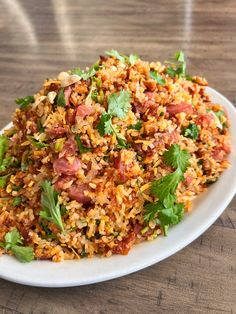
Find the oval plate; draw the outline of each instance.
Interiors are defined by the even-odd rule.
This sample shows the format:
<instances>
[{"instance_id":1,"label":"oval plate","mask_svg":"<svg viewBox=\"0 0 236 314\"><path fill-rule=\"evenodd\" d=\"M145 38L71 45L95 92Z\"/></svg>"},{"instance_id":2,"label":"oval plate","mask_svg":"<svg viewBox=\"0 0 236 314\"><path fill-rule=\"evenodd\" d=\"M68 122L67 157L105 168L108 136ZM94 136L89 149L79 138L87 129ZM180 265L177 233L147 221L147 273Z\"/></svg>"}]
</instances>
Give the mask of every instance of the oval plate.
<instances>
[{"instance_id":1,"label":"oval plate","mask_svg":"<svg viewBox=\"0 0 236 314\"><path fill-rule=\"evenodd\" d=\"M232 166L222 174L217 182L208 189L208 191L200 195L194 203L193 210L188 214L186 214L182 222L170 229L168 237L160 237L150 242L145 242L134 246L127 256L115 255L109 258L96 257L91 259L87 259L68 261L59 263L55 263L48 261L34 261L27 264L23 264L19 262L14 258L9 256L4 256L0 257L0 277L18 283L35 286L50 287L63 287L76 286L95 283L123 276L132 273L156 263L170 256L179 251L198 237L213 224L216 219L220 216L233 197L236 191L236 122L236 111L233 105L222 95L213 89L208 87L206 89L213 102L221 104L226 108L232 123L230 130L232 138L232 153L228 156Z\"/></svg>"}]
</instances>

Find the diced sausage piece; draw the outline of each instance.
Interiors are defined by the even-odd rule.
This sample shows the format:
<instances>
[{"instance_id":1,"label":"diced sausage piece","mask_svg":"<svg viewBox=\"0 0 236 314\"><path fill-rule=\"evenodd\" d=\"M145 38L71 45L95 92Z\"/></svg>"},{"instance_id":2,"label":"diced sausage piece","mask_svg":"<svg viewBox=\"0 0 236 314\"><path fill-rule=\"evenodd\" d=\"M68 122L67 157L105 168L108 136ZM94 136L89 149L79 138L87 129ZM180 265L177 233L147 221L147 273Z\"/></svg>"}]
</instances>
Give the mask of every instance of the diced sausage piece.
<instances>
[{"instance_id":1,"label":"diced sausage piece","mask_svg":"<svg viewBox=\"0 0 236 314\"><path fill-rule=\"evenodd\" d=\"M185 112L187 114L193 114L193 109L191 104L184 102L182 102L178 104L171 104L166 107L167 112L171 115L174 115L178 113Z\"/></svg>"},{"instance_id":2,"label":"diced sausage piece","mask_svg":"<svg viewBox=\"0 0 236 314\"><path fill-rule=\"evenodd\" d=\"M87 116L92 114L94 110L93 110L92 106L83 104L81 105L79 105L76 111L76 116L83 118L85 118Z\"/></svg>"},{"instance_id":3,"label":"diced sausage piece","mask_svg":"<svg viewBox=\"0 0 236 314\"><path fill-rule=\"evenodd\" d=\"M70 198L79 202L79 203L86 204L90 202L91 202L91 198L87 196L86 196L84 192L89 190L89 188L88 184L78 184L80 185L75 185L71 186L68 190L68 194Z\"/></svg>"},{"instance_id":4,"label":"diced sausage piece","mask_svg":"<svg viewBox=\"0 0 236 314\"><path fill-rule=\"evenodd\" d=\"M63 157L55 160L53 164L53 168L56 174L61 175L61 174L72 175L76 174L76 173L79 169L81 165L80 160L76 157L71 161L64 157Z\"/></svg>"}]
</instances>

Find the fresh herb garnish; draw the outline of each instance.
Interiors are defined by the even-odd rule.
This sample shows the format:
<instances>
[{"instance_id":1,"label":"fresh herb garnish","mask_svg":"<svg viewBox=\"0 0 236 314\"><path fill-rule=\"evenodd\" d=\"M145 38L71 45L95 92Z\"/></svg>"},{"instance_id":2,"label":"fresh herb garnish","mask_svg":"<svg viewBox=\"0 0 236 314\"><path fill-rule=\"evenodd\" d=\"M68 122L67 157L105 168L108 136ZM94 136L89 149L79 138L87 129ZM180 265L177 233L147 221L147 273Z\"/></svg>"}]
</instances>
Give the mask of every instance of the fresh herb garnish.
<instances>
[{"instance_id":1,"label":"fresh herb garnish","mask_svg":"<svg viewBox=\"0 0 236 314\"><path fill-rule=\"evenodd\" d=\"M98 130L101 136L104 136L105 134L109 134L108 135L113 133L112 124L112 120L111 122L112 116L110 114L104 113L101 116L100 121L97 127Z\"/></svg>"},{"instance_id":2,"label":"fresh herb garnish","mask_svg":"<svg viewBox=\"0 0 236 314\"><path fill-rule=\"evenodd\" d=\"M41 221L40 220L39 225L43 230L47 239L48 238L54 239L56 238L55 235L54 236L51 230L50 230L46 224L47 223L45 223Z\"/></svg>"},{"instance_id":3,"label":"fresh herb garnish","mask_svg":"<svg viewBox=\"0 0 236 314\"><path fill-rule=\"evenodd\" d=\"M182 134L186 137L196 140L198 137L199 133L199 129L197 125L193 123L190 123L187 127L183 129Z\"/></svg>"},{"instance_id":4,"label":"fresh herb garnish","mask_svg":"<svg viewBox=\"0 0 236 314\"><path fill-rule=\"evenodd\" d=\"M117 127L112 124L112 117L124 118L128 112L130 108L131 104L130 103L130 93L127 91L121 91L117 93L114 93L108 96L108 108L107 112L102 114L100 121L97 127L98 130L101 136L113 134L115 134L117 139L118 144L118 148L123 148L127 147L125 140L125 139L119 132L117 128Z\"/></svg>"},{"instance_id":5,"label":"fresh herb garnish","mask_svg":"<svg viewBox=\"0 0 236 314\"><path fill-rule=\"evenodd\" d=\"M139 130L138 131L142 128L142 122L140 119L136 124L132 125L129 125L128 128L129 129Z\"/></svg>"},{"instance_id":6,"label":"fresh herb garnish","mask_svg":"<svg viewBox=\"0 0 236 314\"><path fill-rule=\"evenodd\" d=\"M127 63L131 65L131 66L135 64L135 63L139 58L140 57L136 54L132 54L128 56L121 54L117 51L113 49L109 51L105 51L105 54L109 56L113 57L117 59L123 63Z\"/></svg>"},{"instance_id":7,"label":"fresh herb garnish","mask_svg":"<svg viewBox=\"0 0 236 314\"><path fill-rule=\"evenodd\" d=\"M109 95L108 98L108 114L109 114L114 117L117 117L121 119L125 117L127 114L131 106L130 101L131 99L130 92L126 91L121 91L118 93L114 93Z\"/></svg>"},{"instance_id":8,"label":"fresh herb garnish","mask_svg":"<svg viewBox=\"0 0 236 314\"><path fill-rule=\"evenodd\" d=\"M180 51L175 53L173 62L169 62L171 65L167 67L165 71L166 73L167 74L172 77L178 76L179 77L185 77L186 75L186 63L185 59L184 52Z\"/></svg>"},{"instance_id":9,"label":"fresh herb garnish","mask_svg":"<svg viewBox=\"0 0 236 314\"><path fill-rule=\"evenodd\" d=\"M179 183L184 180L184 173L188 167L190 155L186 150L181 150L179 145L173 144L168 151L163 154L163 160L165 164L171 166L177 170L167 175L156 181L152 182L150 189L151 194L157 198L159 198L157 202L145 204L144 220L148 222L156 219L156 223L160 224L163 229L165 236L167 233L168 227L173 224L177 224L181 220L183 216L183 204L176 202L176 198L175 193Z\"/></svg>"},{"instance_id":10,"label":"fresh herb garnish","mask_svg":"<svg viewBox=\"0 0 236 314\"><path fill-rule=\"evenodd\" d=\"M84 80L86 80L94 76L99 69L100 65L99 66L99 62L97 62L91 66L87 72L86 72L82 70L78 67L70 71L71 74L74 74L79 76Z\"/></svg>"},{"instance_id":11,"label":"fresh herb garnish","mask_svg":"<svg viewBox=\"0 0 236 314\"><path fill-rule=\"evenodd\" d=\"M24 98L18 98L15 100L16 104L18 104L20 107L20 109L24 109L28 107L28 105L34 102L35 101L33 96L27 96Z\"/></svg>"},{"instance_id":12,"label":"fresh herb garnish","mask_svg":"<svg viewBox=\"0 0 236 314\"><path fill-rule=\"evenodd\" d=\"M8 156L4 158L6 152L8 148L9 140L5 135L0 135L0 171L4 171L9 167L13 165L15 165L14 162L15 158L11 156Z\"/></svg>"},{"instance_id":13,"label":"fresh herb garnish","mask_svg":"<svg viewBox=\"0 0 236 314\"><path fill-rule=\"evenodd\" d=\"M165 85L166 82L165 79L162 78L160 74L159 74L155 71L150 71L150 77L156 81L159 85Z\"/></svg>"},{"instance_id":14,"label":"fresh herb garnish","mask_svg":"<svg viewBox=\"0 0 236 314\"><path fill-rule=\"evenodd\" d=\"M136 54L133 54L129 55L129 62L131 66L134 65L139 58L140 57Z\"/></svg>"},{"instance_id":15,"label":"fresh herb garnish","mask_svg":"<svg viewBox=\"0 0 236 314\"><path fill-rule=\"evenodd\" d=\"M13 191L18 191L23 187L21 186L13 185L12 188Z\"/></svg>"},{"instance_id":16,"label":"fresh herb garnish","mask_svg":"<svg viewBox=\"0 0 236 314\"><path fill-rule=\"evenodd\" d=\"M213 113L219 118L225 115L224 111L221 110Z\"/></svg>"},{"instance_id":17,"label":"fresh herb garnish","mask_svg":"<svg viewBox=\"0 0 236 314\"><path fill-rule=\"evenodd\" d=\"M13 206L17 206L21 204L22 200L22 197L18 196L17 196L13 198L13 203L12 204Z\"/></svg>"},{"instance_id":18,"label":"fresh herb garnish","mask_svg":"<svg viewBox=\"0 0 236 314\"><path fill-rule=\"evenodd\" d=\"M1 176L0 179L0 188L5 188L6 187L8 178L10 175L8 174L9 175Z\"/></svg>"},{"instance_id":19,"label":"fresh herb garnish","mask_svg":"<svg viewBox=\"0 0 236 314\"><path fill-rule=\"evenodd\" d=\"M45 130L45 129L42 124L39 118L37 121L37 129L39 133L43 133Z\"/></svg>"},{"instance_id":20,"label":"fresh herb garnish","mask_svg":"<svg viewBox=\"0 0 236 314\"><path fill-rule=\"evenodd\" d=\"M35 147L39 149L45 148L49 146L50 145L36 140L33 136L28 136L28 138L34 147Z\"/></svg>"},{"instance_id":21,"label":"fresh herb garnish","mask_svg":"<svg viewBox=\"0 0 236 314\"><path fill-rule=\"evenodd\" d=\"M24 263L25 262L29 262L33 260L34 259L34 255L33 248L31 247L27 247L22 245L23 243L22 238L18 230L16 228L10 231L11 232L6 233L5 237L5 241L4 243L2 242L1 241L0 246L4 248L8 251L8 250L12 252L19 261Z\"/></svg>"},{"instance_id":22,"label":"fresh herb garnish","mask_svg":"<svg viewBox=\"0 0 236 314\"><path fill-rule=\"evenodd\" d=\"M66 106L66 102L64 92L64 88L61 88L58 93L56 97L56 102L58 106L64 107Z\"/></svg>"},{"instance_id":23,"label":"fresh herb garnish","mask_svg":"<svg viewBox=\"0 0 236 314\"><path fill-rule=\"evenodd\" d=\"M58 198L58 194L54 189L50 181L46 180L42 183L41 188L42 186L41 201L42 211L40 211L40 217L49 221L50 221L54 222L64 233L64 228L61 216L61 212L59 203Z\"/></svg>"},{"instance_id":24,"label":"fresh herb garnish","mask_svg":"<svg viewBox=\"0 0 236 314\"><path fill-rule=\"evenodd\" d=\"M91 85L90 90L85 100L85 104L87 105L91 105L92 104L92 100L96 101L97 99L97 95L96 82L93 78L92 81Z\"/></svg>"},{"instance_id":25,"label":"fresh herb garnish","mask_svg":"<svg viewBox=\"0 0 236 314\"><path fill-rule=\"evenodd\" d=\"M0 135L0 165L2 164L5 153L8 147L9 140L8 137L7 137L4 135Z\"/></svg>"},{"instance_id":26,"label":"fresh herb garnish","mask_svg":"<svg viewBox=\"0 0 236 314\"><path fill-rule=\"evenodd\" d=\"M82 153L86 153L92 150L90 149L92 148L84 146L81 140L80 135L76 135L75 138L78 148L79 151L82 155Z\"/></svg>"},{"instance_id":27,"label":"fresh herb garnish","mask_svg":"<svg viewBox=\"0 0 236 314\"><path fill-rule=\"evenodd\" d=\"M109 56L113 57L117 59L123 63L127 62L126 61L126 56L122 55L117 51L113 49L109 51L105 51L105 54Z\"/></svg>"},{"instance_id":28,"label":"fresh herb garnish","mask_svg":"<svg viewBox=\"0 0 236 314\"><path fill-rule=\"evenodd\" d=\"M190 157L190 156L189 152L185 150L181 150L179 145L177 144L172 144L169 150L164 153L163 156L164 163L173 167L173 168L180 169L183 174L186 170L188 166L188 161Z\"/></svg>"}]
</instances>

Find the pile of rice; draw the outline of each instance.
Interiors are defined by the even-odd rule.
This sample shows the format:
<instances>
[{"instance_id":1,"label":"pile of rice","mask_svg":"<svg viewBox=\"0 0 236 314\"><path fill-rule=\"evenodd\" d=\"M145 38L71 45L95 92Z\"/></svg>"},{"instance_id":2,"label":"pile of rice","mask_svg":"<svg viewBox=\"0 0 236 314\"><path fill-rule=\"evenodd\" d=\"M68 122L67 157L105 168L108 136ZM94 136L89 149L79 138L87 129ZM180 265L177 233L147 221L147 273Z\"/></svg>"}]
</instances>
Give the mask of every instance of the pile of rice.
<instances>
[{"instance_id":1,"label":"pile of rice","mask_svg":"<svg viewBox=\"0 0 236 314\"><path fill-rule=\"evenodd\" d=\"M178 202L183 203L186 212L190 211L192 200L207 188L210 183L215 182L224 169L228 167L227 155L230 151L229 123L223 107L219 104L212 103L205 91L206 80L200 77L194 77L190 80L180 76L173 77L167 73L167 66L157 62L146 62L137 58L131 64L113 56L101 56L93 76L83 79L80 75L63 72L55 79L47 79L38 93L34 95L34 100L27 108L16 109L13 120L13 127L3 133L10 139L6 155L13 156L20 165L3 170L0 175L10 174L5 188L0 189L0 241L4 241L5 234L16 227L24 241L24 245L33 247L36 259L50 259L54 261L91 257L97 254L108 256L115 254L127 254L133 245L145 240L151 240L163 234L161 226L153 220L147 224L144 220L144 203L155 201L149 190L151 182L172 172L171 166L164 165L162 155L173 144L177 144L191 154L188 168L184 175L185 179L178 186L176 194ZM107 110L107 100L109 95L128 90L131 96L131 107L124 118L113 117L112 122L127 143L127 147L119 148L115 134L100 135L97 128L102 114ZM42 209L40 198L42 191L41 185L44 180L50 180L58 194L59 203L66 210L62 217L65 232L61 231L53 222L43 219L39 214ZM196 140L185 135L182 130L192 124L198 125L199 134ZM90 148L82 153L78 150L75 140L75 135L79 135L83 146ZM160 84L150 76L150 71L154 71L164 80L165 84ZM62 91L66 102L65 106L57 105L56 100ZM21 196L22 203L13 206L13 198ZM34 141L46 144L41 146L34 145ZM140 121L139 129L131 128ZM9 253L0 247L0 254ZM91 92L95 92L96 97L91 97ZM224 112L219 117L218 112Z\"/></svg>"}]
</instances>

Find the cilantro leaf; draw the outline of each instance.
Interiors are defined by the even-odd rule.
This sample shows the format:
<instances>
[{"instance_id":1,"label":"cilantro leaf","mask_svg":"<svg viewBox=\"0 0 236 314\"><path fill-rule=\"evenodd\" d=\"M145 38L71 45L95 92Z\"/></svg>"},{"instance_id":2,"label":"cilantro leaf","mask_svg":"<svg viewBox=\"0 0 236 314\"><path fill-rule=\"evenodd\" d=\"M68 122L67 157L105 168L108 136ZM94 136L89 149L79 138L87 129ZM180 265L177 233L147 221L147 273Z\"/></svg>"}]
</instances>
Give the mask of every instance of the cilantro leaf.
<instances>
[{"instance_id":1,"label":"cilantro leaf","mask_svg":"<svg viewBox=\"0 0 236 314\"><path fill-rule=\"evenodd\" d=\"M113 49L109 51L105 51L105 54L109 56L113 57L124 63L125 63L126 59L125 56L124 56L120 54L119 53L119 52Z\"/></svg>"},{"instance_id":2,"label":"cilantro leaf","mask_svg":"<svg viewBox=\"0 0 236 314\"><path fill-rule=\"evenodd\" d=\"M220 117L225 115L225 112L221 110L213 113L218 117L219 119Z\"/></svg>"},{"instance_id":3,"label":"cilantro leaf","mask_svg":"<svg viewBox=\"0 0 236 314\"><path fill-rule=\"evenodd\" d=\"M172 77L178 76L181 77L185 77L186 75L186 65L185 56L183 51L179 51L174 54L174 61L176 62L170 62L171 64L172 65L167 67L165 73Z\"/></svg>"},{"instance_id":4,"label":"cilantro leaf","mask_svg":"<svg viewBox=\"0 0 236 314\"><path fill-rule=\"evenodd\" d=\"M49 146L50 145L36 140L33 136L28 136L28 138L34 147L38 148L39 149L44 148Z\"/></svg>"},{"instance_id":5,"label":"cilantro leaf","mask_svg":"<svg viewBox=\"0 0 236 314\"><path fill-rule=\"evenodd\" d=\"M150 73L149 73L151 78L155 80L159 85L165 85L166 81L160 76L162 75L160 75L155 71L150 71Z\"/></svg>"},{"instance_id":6,"label":"cilantro leaf","mask_svg":"<svg viewBox=\"0 0 236 314\"><path fill-rule=\"evenodd\" d=\"M134 65L139 58L140 57L136 54L130 54L129 57L129 62L131 66Z\"/></svg>"},{"instance_id":7,"label":"cilantro leaf","mask_svg":"<svg viewBox=\"0 0 236 314\"><path fill-rule=\"evenodd\" d=\"M166 197L170 194L174 194L178 186L179 182L183 181L184 177L181 170L178 167L175 172L169 174L163 177L158 180L152 182L150 189L151 194L156 197L162 202L163 202Z\"/></svg>"},{"instance_id":8,"label":"cilantro leaf","mask_svg":"<svg viewBox=\"0 0 236 314\"><path fill-rule=\"evenodd\" d=\"M78 76L82 77L82 76L84 73L85 72L81 70L80 67L78 67L70 71L70 74L74 75L78 75Z\"/></svg>"},{"instance_id":9,"label":"cilantro leaf","mask_svg":"<svg viewBox=\"0 0 236 314\"><path fill-rule=\"evenodd\" d=\"M100 65L99 66L99 61L95 63L94 63L84 75L82 75L82 77L85 81L86 80L89 78L93 77L99 69Z\"/></svg>"},{"instance_id":10,"label":"cilantro leaf","mask_svg":"<svg viewBox=\"0 0 236 314\"><path fill-rule=\"evenodd\" d=\"M4 175L6 176L1 176L0 179L0 188L5 188L7 184L7 180L9 176L10 175Z\"/></svg>"},{"instance_id":11,"label":"cilantro leaf","mask_svg":"<svg viewBox=\"0 0 236 314\"><path fill-rule=\"evenodd\" d=\"M38 119L37 122L37 129L39 133L43 133L45 130L45 129L42 124L40 119Z\"/></svg>"},{"instance_id":12,"label":"cilantro leaf","mask_svg":"<svg viewBox=\"0 0 236 314\"><path fill-rule=\"evenodd\" d=\"M139 58L140 57L136 54L131 54L128 56L121 54L117 51L113 49L109 51L105 51L105 54L109 56L113 57L117 59L123 63L129 63L131 66L135 64L135 63Z\"/></svg>"},{"instance_id":13,"label":"cilantro leaf","mask_svg":"<svg viewBox=\"0 0 236 314\"><path fill-rule=\"evenodd\" d=\"M103 113L100 120L99 124L98 124L97 128L101 136L104 136L106 134L112 134L113 132L111 117L111 115L106 113Z\"/></svg>"},{"instance_id":14,"label":"cilantro leaf","mask_svg":"<svg viewBox=\"0 0 236 314\"><path fill-rule=\"evenodd\" d=\"M188 161L190 157L190 156L189 152L185 150L181 150L179 145L177 144L172 144L169 150L164 153L163 155L163 159L165 164L181 170L181 172L185 172L188 165Z\"/></svg>"},{"instance_id":15,"label":"cilantro leaf","mask_svg":"<svg viewBox=\"0 0 236 314\"><path fill-rule=\"evenodd\" d=\"M123 148L127 148L127 146L125 138L123 138L120 134L116 133L117 145L117 147L121 149Z\"/></svg>"},{"instance_id":16,"label":"cilantro leaf","mask_svg":"<svg viewBox=\"0 0 236 314\"><path fill-rule=\"evenodd\" d=\"M163 204L161 202L157 202L155 203L149 203L144 206L145 207L144 220L144 221L148 222L154 220L155 217L157 213L163 209Z\"/></svg>"},{"instance_id":17,"label":"cilantro leaf","mask_svg":"<svg viewBox=\"0 0 236 314\"><path fill-rule=\"evenodd\" d=\"M108 97L108 108L107 112L103 113L97 126L97 128L101 136L105 136L103 135L108 134L110 135L114 133L116 136L117 141L118 145L118 148L122 148L127 147L125 139L122 135L118 133L117 127L112 124L112 117L124 118L128 112L130 108L131 104L130 103L130 93L127 91L119 91L121 92L110 94Z\"/></svg>"},{"instance_id":18,"label":"cilantro leaf","mask_svg":"<svg viewBox=\"0 0 236 314\"><path fill-rule=\"evenodd\" d=\"M7 137L4 135L0 135L0 164L2 164L3 159L6 151L7 151L9 141L8 137Z\"/></svg>"},{"instance_id":19,"label":"cilantro leaf","mask_svg":"<svg viewBox=\"0 0 236 314\"><path fill-rule=\"evenodd\" d=\"M129 124L128 129L140 130L142 127L142 122L140 119L136 124L132 125L130 125Z\"/></svg>"},{"instance_id":20,"label":"cilantro leaf","mask_svg":"<svg viewBox=\"0 0 236 314\"><path fill-rule=\"evenodd\" d=\"M42 189L41 198L41 204L43 211L40 212L40 216L45 219L51 221L53 221L64 233L64 227L62 221L59 202L58 199L58 195L54 189L50 181L46 180L41 185Z\"/></svg>"},{"instance_id":21,"label":"cilantro leaf","mask_svg":"<svg viewBox=\"0 0 236 314\"><path fill-rule=\"evenodd\" d=\"M167 231L170 225L176 224L180 222L182 220L183 216L183 204L179 203L172 203L167 206L167 204L164 199L164 202L149 203L145 205L144 221L147 222L151 221L156 219L156 222L160 224L164 231L164 234L167 235Z\"/></svg>"},{"instance_id":22,"label":"cilantro leaf","mask_svg":"<svg viewBox=\"0 0 236 314\"><path fill-rule=\"evenodd\" d=\"M56 97L56 102L58 106L65 107L66 105L65 97L64 92L64 88L61 88L58 93Z\"/></svg>"},{"instance_id":23,"label":"cilantro leaf","mask_svg":"<svg viewBox=\"0 0 236 314\"><path fill-rule=\"evenodd\" d=\"M197 125L193 123L190 123L187 127L183 129L182 134L186 137L196 140L198 137L199 133L199 129Z\"/></svg>"},{"instance_id":24,"label":"cilantro leaf","mask_svg":"<svg viewBox=\"0 0 236 314\"><path fill-rule=\"evenodd\" d=\"M34 254L33 249L34 248L30 247L23 246L22 238L19 232L15 227L14 229L8 232L5 236L5 241L4 243L0 243L0 246L5 248L6 250L10 250L20 262L29 262L33 260L34 258Z\"/></svg>"},{"instance_id":25,"label":"cilantro leaf","mask_svg":"<svg viewBox=\"0 0 236 314\"><path fill-rule=\"evenodd\" d=\"M4 171L11 166L15 166L17 164L14 161L15 158L11 156L7 156L9 157L4 158L1 163L0 166L0 171Z\"/></svg>"},{"instance_id":26,"label":"cilantro leaf","mask_svg":"<svg viewBox=\"0 0 236 314\"><path fill-rule=\"evenodd\" d=\"M185 62L185 58L184 53L183 51L179 51L174 54L174 59L175 59L179 62Z\"/></svg>"},{"instance_id":27,"label":"cilantro leaf","mask_svg":"<svg viewBox=\"0 0 236 314\"><path fill-rule=\"evenodd\" d=\"M20 107L20 109L24 109L28 107L28 105L34 102L35 101L33 96L27 96L24 98L18 98L15 100L16 104L18 104Z\"/></svg>"},{"instance_id":28,"label":"cilantro leaf","mask_svg":"<svg viewBox=\"0 0 236 314\"><path fill-rule=\"evenodd\" d=\"M15 206L16 206L20 205L22 201L22 197L18 196L17 196L15 197L14 197L12 205Z\"/></svg>"},{"instance_id":29,"label":"cilantro leaf","mask_svg":"<svg viewBox=\"0 0 236 314\"><path fill-rule=\"evenodd\" d=\"M34 259L34 255L33 248L31 247L27 247L23 246L13 245L11 248L11 250L18 260L23 263L30 262Z\"/></svg>"},{"instance_id":30,"label":"cilantro leaf","mask_svg":"<svg viewBox=\"0 0 236 314\"><path fill-rule=\"evenodd\" d=\"M79 151L81 154L84 153L91 151L91 148L89 147L84 146L79 135L76 135L75 137L75 141L76 140Z\"/></svg>"},{"instance_id":31,"label":"cilantro leaf","mask_svg":"<svg viewBox=\"0 0 236 314\"><path fill-rule=\"evenodd\" d=\"M14 229L9 232L5 235L5 240L7 244L13 245L22 244L22 239L19 232L15 227Z\"/></svg>"},{"instance_id":32,"label":"cilantro leaf","mask_svg":"<svg viewBox=\"0 0 236 314\"><path fill-rule=\"evenodd\" d=\"M97 62L91 66L87 72L86 72L82 70L78 67L68 72L73 75L77 75L81 77L83 80L87 80L95 75L96 73L99 69L100 65L99 66L99 61Z\"/></svg>"},{"instance_id":33,"label":"cilantro leaf","mask_svg":"<svg viewBox=\"0 0 236 314\"><path fill-rule=\"evenodd\" d=\"M90 90L85 100L85 104L87 105L91 105L92 104L92 100L96 101L97 100L97 96L96 81L92 79L92 83L90 89Z\"/></svg>"},{"instance_id":34,"label":"cilantro leaf","mask_svg":"<svg viewBox=\"0 0 236 314\"><path fill-rule=\"evenodd\" d=\"M175 71L172 67L168 66L170 67L167 67L166 71L165 69L166 74L168 74L171 78L172 76L172 78L176 76L177 74L176 69Z\"/></svg>"},{"instance_id":35,"label":"cilantro leaf","mask_svg":"<svg viewBox=\"0 0 236 314\"><path fill-rule=\"evenodd\" d=\"M117 147L120 148L126 148L127 146L125 138L120 134L119 133L117 129L112 123L112 118L110 114L104 113L103 113L101 117L100 121L97 127L98 130L100 135L103 136L106 134L108 134L109 135L114 133L116 135L117 143L118 144Z\"/></svg>"},{"instance_id":36,"label":"cilantro leaf","mask_svg":"<svg viewBox=\"0 0 236 314\"><path fill-rule=\"evenodd\" d=\"M130 102L131 98L130 92L128 91L122 91L124 90L120 91L121 92L110 94L108 97L108 114L115 116L119 118L124 118L128 112L131 106Z\"/></svg>"},{"instance_id":37,"label":"cilantro leaf","mask_svg":"<svg viewBox=\"0 0 236 314\"><path fill-rule=\"evenodd\" d=\"M183 174L186 170L189 162L190 154L185 150L181 150L179 145L173 144L168 151L163 154L163 160L166 165L169 165L177 169L175 171L151 183L150 192L153 196L158 197L158 201L153 203L149 203L145 205L144 220L146 222L156 219L156 223L159 223L163 229L165 235L167 235L167 232L170 225L176 224L180 222L183 217L184 209L184 205L180 203L176 203L176 198L175 193L179 183L184 180Z\"/></svg>"}]
</instances>

